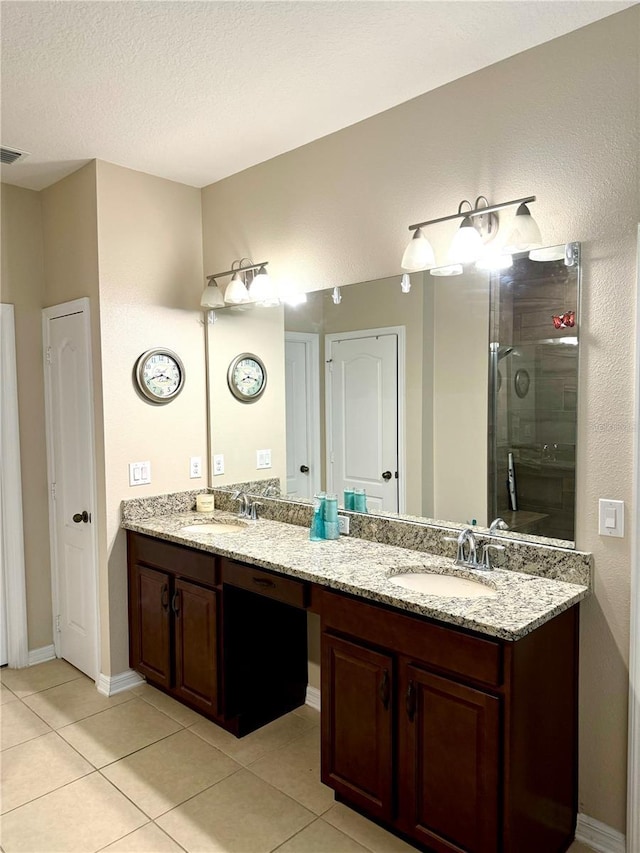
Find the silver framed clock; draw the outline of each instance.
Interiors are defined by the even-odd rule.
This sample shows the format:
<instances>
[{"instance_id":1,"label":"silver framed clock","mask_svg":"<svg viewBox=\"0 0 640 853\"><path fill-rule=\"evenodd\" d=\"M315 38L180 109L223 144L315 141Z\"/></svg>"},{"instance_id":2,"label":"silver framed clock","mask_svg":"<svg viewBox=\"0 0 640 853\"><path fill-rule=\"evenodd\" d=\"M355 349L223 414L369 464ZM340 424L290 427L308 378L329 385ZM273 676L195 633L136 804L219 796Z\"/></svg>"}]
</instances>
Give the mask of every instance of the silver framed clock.
<instances>
[{"instance_id":1,"label":"silver framed clock","mask_svg":"<svg viewBox=\"0 0 640 853\"><path fill-rule=\"evenodd\" d=\"M144 398L154 403L163 404L170 402L182 391L185 381L185 368L179 356L174 352L165 348L153 348L142 353L137 360L134 369L134 379L137 388Z\"/></svg>"},{"instance_id":2,"label":"silver framed clock","mask_svg":"<svg viewBox=\"0 0 640 853\"><path fill-rule=\"evenodd\" d=\"M253 402L260 398L266 388L267 378L267 373L265 365L259 357L251 353L246 352L234 357L229 366L227 376L228 385L231 392L241 402L248 403Z\"/></svg>"}]
</instances>

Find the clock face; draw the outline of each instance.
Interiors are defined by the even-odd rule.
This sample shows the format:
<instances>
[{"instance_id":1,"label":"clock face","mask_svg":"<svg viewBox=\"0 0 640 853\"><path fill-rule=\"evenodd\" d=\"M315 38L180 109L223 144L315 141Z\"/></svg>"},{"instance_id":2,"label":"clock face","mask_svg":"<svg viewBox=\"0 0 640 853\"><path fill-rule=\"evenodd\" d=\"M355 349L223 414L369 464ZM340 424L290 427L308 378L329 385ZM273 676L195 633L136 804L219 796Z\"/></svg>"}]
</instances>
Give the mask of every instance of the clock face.
<instances>
[{"instance_id":1,"label":"clock face","mask_svg":"<svg viewBox=\"0 0 640 853\"><path fill-rule=\"evenodd\" d=\"M267 376L265 367L261 360L256 356L248 353L244 353L233 360L230 365L228 373L228 380L229 388L236 398L244 402L250 402L258 399L265 389Z\"/></svg>"},{"instance_id":2,"label":"clock face","mask_svg":"<svg viewBox=\"0 0 640 853\"><path fill-rule=\"evenodd\" d=\"M170 402L183 388L185 375L184 367L179 357L173 352L163 349L154 349L143 353L137 361L135 375L138 387L142 394L148 399L158 403Z\"/></svg>"}]
</instances>

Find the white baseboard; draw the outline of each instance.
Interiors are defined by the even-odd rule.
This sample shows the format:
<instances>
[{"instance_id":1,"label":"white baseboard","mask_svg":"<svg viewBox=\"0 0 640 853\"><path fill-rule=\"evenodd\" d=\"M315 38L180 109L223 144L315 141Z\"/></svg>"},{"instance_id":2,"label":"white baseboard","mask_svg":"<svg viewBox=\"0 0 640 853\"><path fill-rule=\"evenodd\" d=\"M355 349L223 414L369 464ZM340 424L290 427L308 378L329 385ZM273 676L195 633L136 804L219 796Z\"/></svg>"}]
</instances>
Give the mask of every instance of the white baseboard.
<instances>
[{"instance_id":1,"label":"white baseboard","mask_svg":"<svg viewBox=\"0 0 640 853\"><path fill-rule=\"evenodd\" d=\"M605 824L584 814L578 814L575 839L600 853L626 853L626 843L624 835Z\"/></svg>"},{"instance_id":2,"label":"white baseboard","mask_svg":"<svg viewBox=\"0 0 640 853\"><path fill-rule=\"evenodd\" d=\"M28 665L31 666L52 660L56 658L55 649L54 645L52 644L38 649L29 650L28 655Z\"/></svg>"},{"instance_id":3,"label":"white baseboard","mask_svg":"<svg viewBox=\"0 0 640 853\"><path fill-rule=\"evenodd\" d=\"M128 670L113 676L108 676L101 673L98 678L96 685L98 692L106 696L110 696L130 689L144 683L145 680L133 670Z\"/></svg>"},{"instance_id":4,"label":"white baseboard","mask_svg":"<svg viewBox=\"0 0 640 853\"><path fill-rule=\"evenodd\" d=\"M320 702L320 690L309 685L307 685L306 693L306 697L305 704L306 704L318 711L320 711L321 707Z\"/></svg>"}]
</instances>

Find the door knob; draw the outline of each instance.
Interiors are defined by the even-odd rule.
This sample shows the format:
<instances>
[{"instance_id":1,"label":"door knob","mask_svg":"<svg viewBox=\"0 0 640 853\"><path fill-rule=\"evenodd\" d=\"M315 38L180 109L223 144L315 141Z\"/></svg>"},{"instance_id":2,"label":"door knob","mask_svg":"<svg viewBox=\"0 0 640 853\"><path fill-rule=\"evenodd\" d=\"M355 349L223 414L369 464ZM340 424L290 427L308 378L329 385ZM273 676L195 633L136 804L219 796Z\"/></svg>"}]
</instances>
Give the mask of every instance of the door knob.
<instances>
[{"instance_id":1,"label":"door knob","mask_svg":"<svg viewBox=\"0 0 640 853\"><path fill-rule=\"evenodd\" d=\"M392 472L388 470L382 473L382 478L386 481L390 480L392 477Z\"/></svg>"},{"instance_id":2,"label":"door knob","mask_svg":"<svg viewBox=\"0 0 640 853\"><path fill-rule=\"evenodd\" d=\"M90 515L86 510L81 513L77 513L73 515L73 521L76 523L88 523L92 517Z\"/></svg>"},{"instance_id":3,"label":"door knob","mask_svg":"<svg viewBox=\"0 0 640 853\"><path fill-rule=\"evenodd\" d=\"M309 470L310 470L308 466L303 464L303 465L300 466L300 472L305 474L309 472Z\"/></svg>"}]
</instances>

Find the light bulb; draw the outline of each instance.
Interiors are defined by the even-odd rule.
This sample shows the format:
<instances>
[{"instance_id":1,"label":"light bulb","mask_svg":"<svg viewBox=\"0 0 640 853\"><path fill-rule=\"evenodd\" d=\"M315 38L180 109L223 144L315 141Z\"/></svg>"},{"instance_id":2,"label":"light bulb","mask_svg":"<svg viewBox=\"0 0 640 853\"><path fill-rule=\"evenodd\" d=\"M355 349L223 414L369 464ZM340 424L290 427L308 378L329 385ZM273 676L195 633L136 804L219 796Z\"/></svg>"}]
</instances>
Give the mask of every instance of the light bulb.
<instances>
[{"instance_id":1,"label":"light bulb","mask_svg":"<svg viewBox=\"0 0 640 853\"><path fill-rule=\"evenodd\" d=\"M214 278L208 284L202 295L200 304L202 308L209 309L215 309L224 307L224 299Z\"/></svg>"},{"instance_id":2,"label":"light bulb","mask_svg":"<svg viewBox=\"0 0 640 853\"><path fill-rule=\"evenodd\" d=\"M224 296L224 301L229 304L241 304L251 301L248 291L238 271L235 273L226 288Z\"/></svg>"},{"instance_id":3,"label":"light bulb","mask_svg":"<svg viewBox=\"0 0 640 853\"><path fill-rule=\"evenodd\" d=\"M531 215L526 203L522 203L518 208L511 229L504 246L504 251L509 252L517 252L526 251L542 247L542 240L540 230L535 220Z\"/></svg>"},{"instance_id":4,"label":"light bulb","mask_svg":"<svg viewBox=\"0 0 640 853\"><path fill-rule=\"evenodd\" d=\"M411 281L410 277L408 273L404 273L401 278L401 289L402 293L409 293L411 288Z\"/></svg>"},{"instance_id":5,"label":"light bulb","mask_svg":"<svg viewBox=\"0 0 640 853\"><path fill-rule=\"evenodd\" d=\"M410 272L426 269L435 265L435 258L434 251L431 245L424 235L421 228L417 228L404 252L401 263L401 268Z\"/></svg>"},{"instance_id":6,"label":"light bulb","mask_svg":"<svg viewBox=\"0 0 640 853\"><path fill-rule=\"evenodd\" d=\"M472 263L478 259L482 253L484 244L481 235L475 228L471 217L466 216L463 220L452 241L448 256L449 261L453 264L459 264Z\"/></svg>"}]
</instances>

